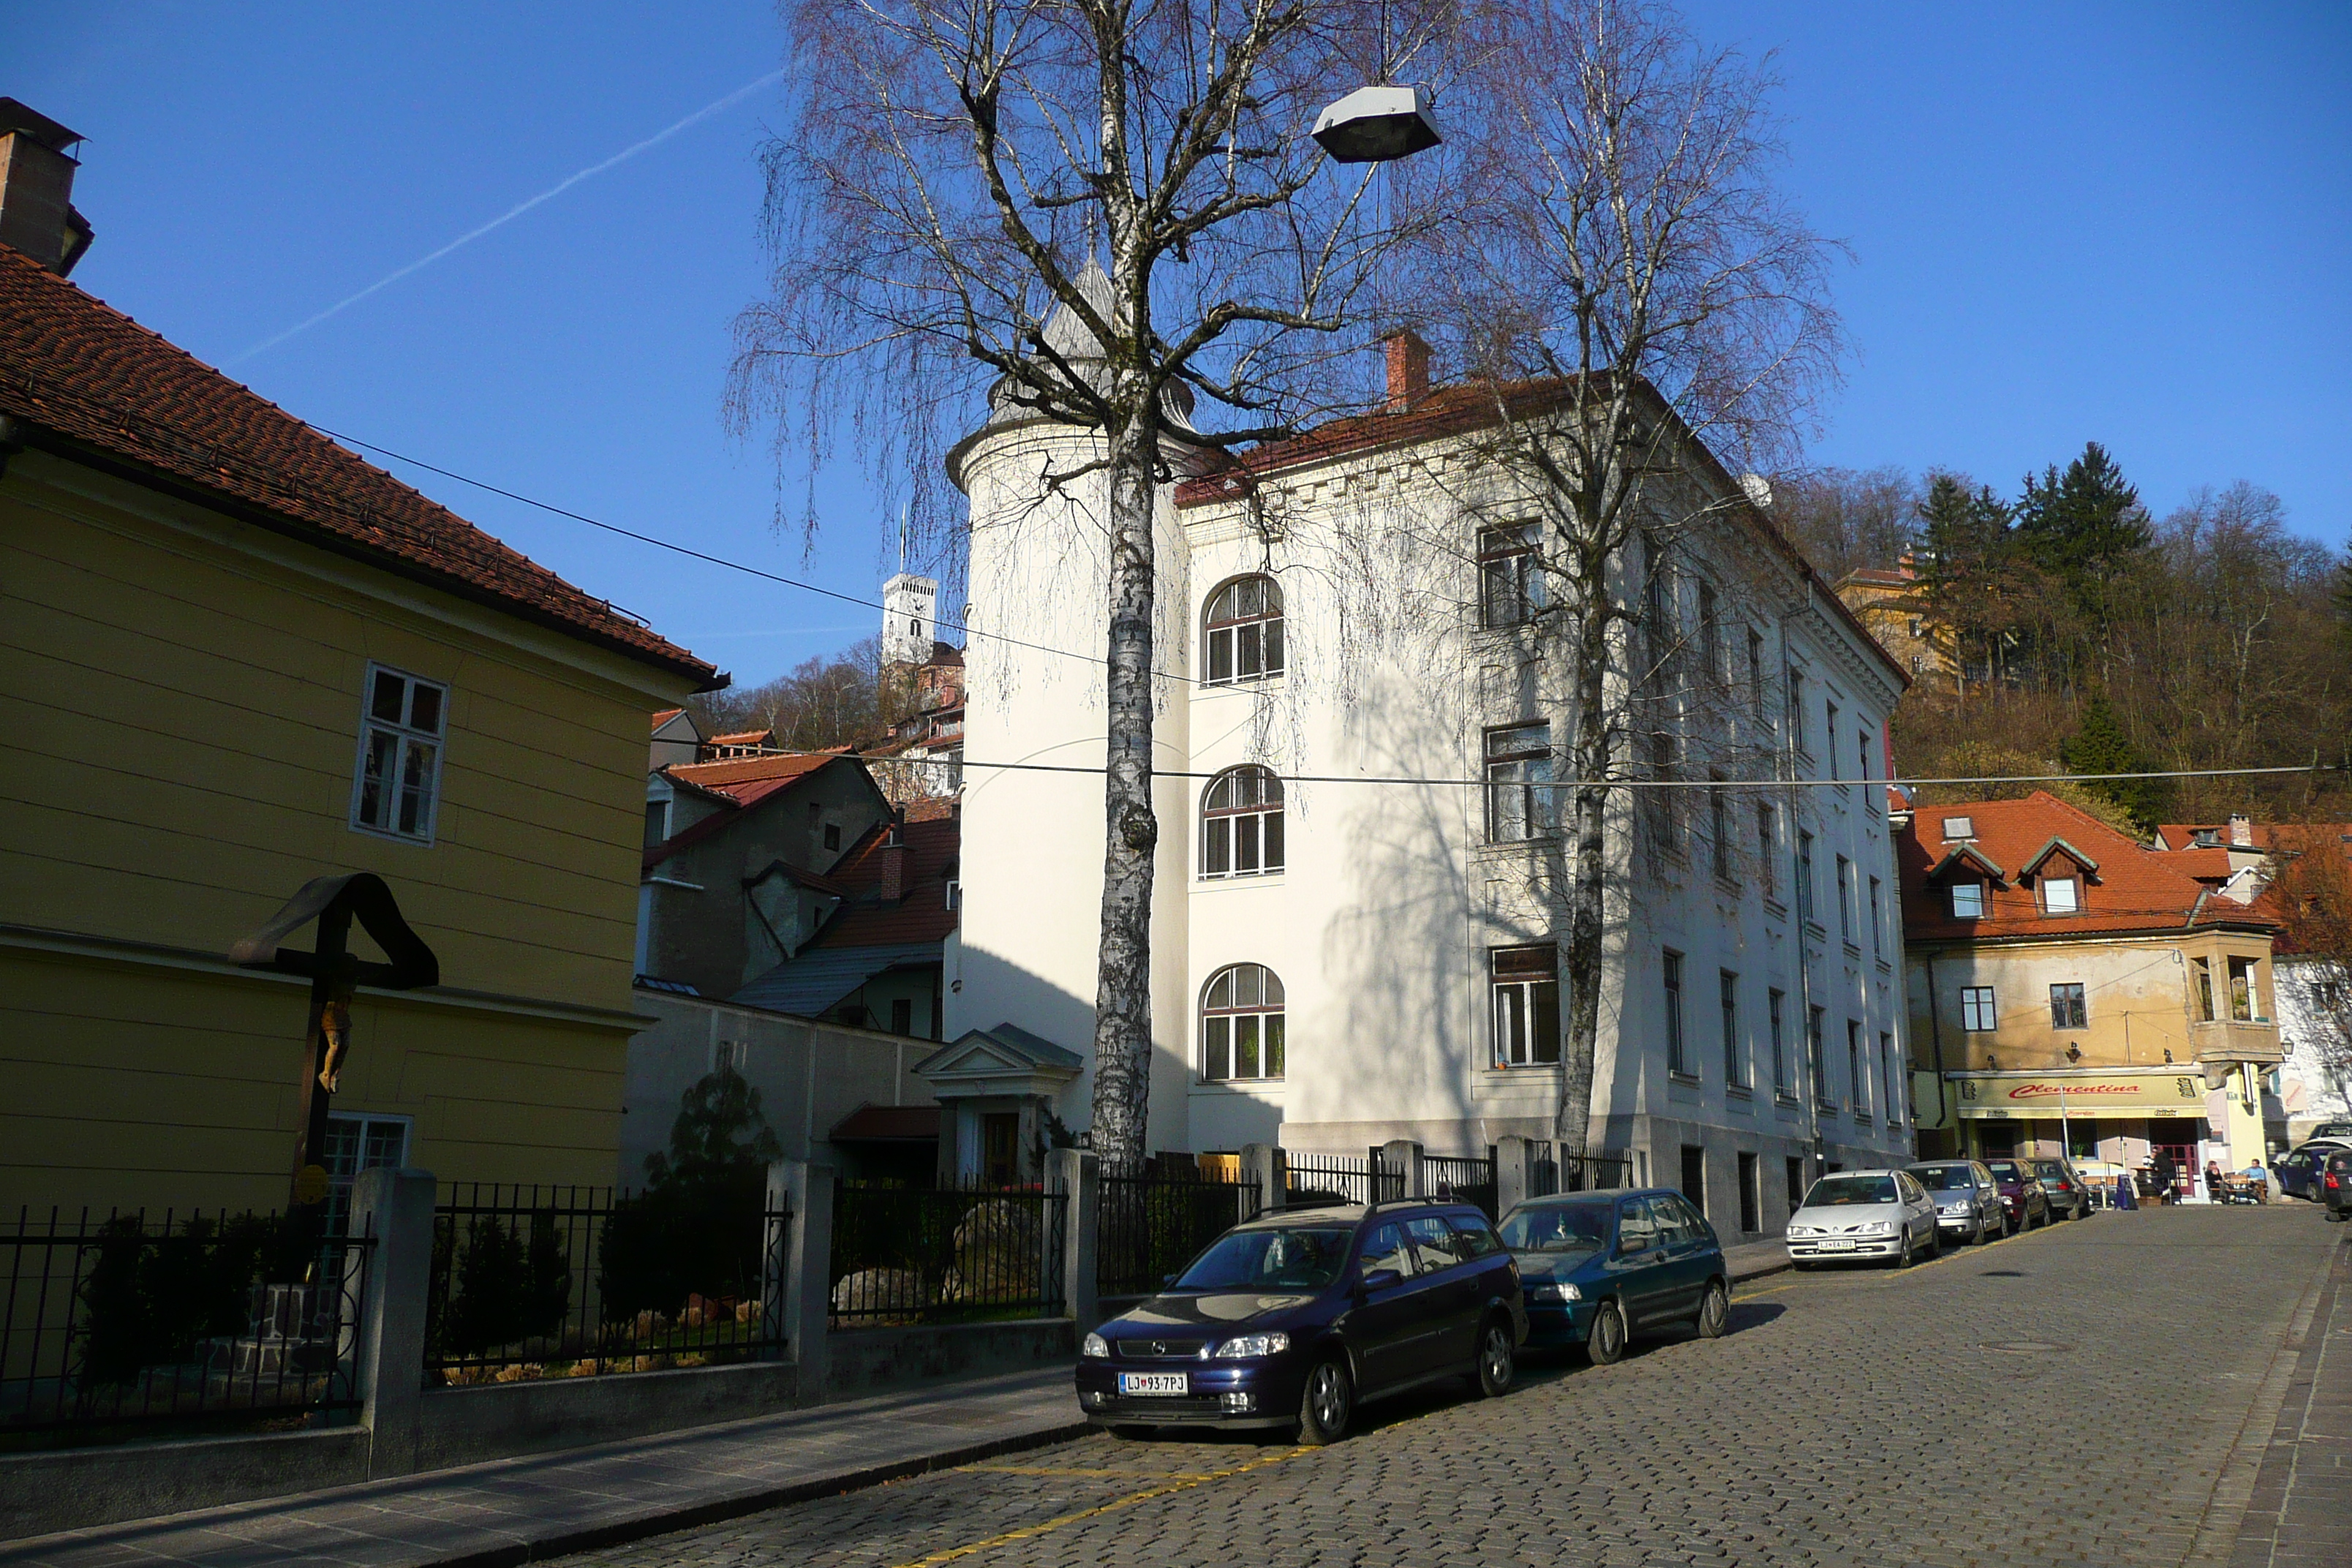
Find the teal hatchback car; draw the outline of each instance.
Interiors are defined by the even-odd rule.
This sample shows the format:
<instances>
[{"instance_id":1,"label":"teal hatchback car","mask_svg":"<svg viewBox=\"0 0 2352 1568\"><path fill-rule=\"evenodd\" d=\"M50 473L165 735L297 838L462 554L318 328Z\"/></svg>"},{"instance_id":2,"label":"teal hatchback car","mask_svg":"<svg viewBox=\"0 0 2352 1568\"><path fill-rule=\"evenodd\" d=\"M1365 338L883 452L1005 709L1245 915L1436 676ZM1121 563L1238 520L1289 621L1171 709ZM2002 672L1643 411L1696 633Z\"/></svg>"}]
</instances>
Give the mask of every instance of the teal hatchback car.
<instances>
[{"instance_id":1,"label":"teal hatchback car","mask_svg":"<svg viewBox=\"0 0 2352 1568\"><path fill-rule=\"evenodd\" d=\"M1580 1345L1592 1362L1605 1365L1620 1360L1630 1339L1686 1328L1707 1339L1720 1337L1728 1327L1727 1276L1720 1244L1710 1225L1683 1194L1664 1188L1633 1192L1579 1193L1532 1200L1512 1208L1497 1229L1518 1266L1528 1323L1528 1347Z\"/></svg>"}]
</instances>

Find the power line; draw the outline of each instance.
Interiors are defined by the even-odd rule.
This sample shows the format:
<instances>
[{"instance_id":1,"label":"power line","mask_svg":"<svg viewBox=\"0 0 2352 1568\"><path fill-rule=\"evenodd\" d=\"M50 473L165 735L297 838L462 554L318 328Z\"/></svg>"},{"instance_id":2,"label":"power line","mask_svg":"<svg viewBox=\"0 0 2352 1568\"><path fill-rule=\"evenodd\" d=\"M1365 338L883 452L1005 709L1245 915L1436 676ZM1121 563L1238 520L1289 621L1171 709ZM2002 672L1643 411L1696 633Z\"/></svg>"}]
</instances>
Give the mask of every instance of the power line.
<instances>
[{"instance_id":1,"label":"power line","mask_svg":"<svg viewBox=\"0 0 2352 1568\"><path fill-rule=\"evenodd\" d=\"M1644 789L1743 789L1773 790L1803 787L1847 789L1897 785L1902 787L1995 784L2056 782L2086 783L2116 780L2217 777L2343 772L2338 763L2279 767L2173 771L2158 773L1965 777L1903 780L1806 779L1738 780L1716 779L1492 780L1481 777L1287 773L1266 768L1284 783L1478 787L1487 786L1565 790L1587 787ZM1096 764L992 762L957 757L912 757L887 754L858 755L865 763L982 768L989 770L1102 774L1107 767ZM1232 768L1205 772L1153 767L1152 776L1206 780L1219 777Z\"/></svg>"},{"instance_id":2,"label":"power line","mask_svg":"<svg viewBox=\"0 0 2352 1568\"><path fill-rule=\"evenodd\" d=\"M308 426L322 436L500 497L623 537L689 558L839 602L872 609L887 609L883 602L830 589L596 519L306 421ZM934 617L933 626L1033 651L1098 664L1104 662L1102 655L1080 653ZM1154 668L1152 676L1189 685L1203 685L1199 679Z\"/></svg>"},{"instance_id":3,"label":"power line","mask_svg":"<svg viewBox=\"0 0 2352 1568\"><path fill-rule=\"evenodd\" d=\"M1874 784L1909 787L2182 779L2317 773L2347 771L2341 764L2299 765L2104 773L1926 778L1906 780L1789 779L1694 779L1513 780L1510 784L1558 791L1589 786L1639 789L1781 789L1796 787L1867 787ZM307 426L327 437L593 528L696 560L839 602L872 609L887 608L879 601L846 594L599 520L306 421ZM1284 782L1480 787L1495 782L1479 776L1460 778L1276 773ZM879 757L866 760L1018 771L1103 773L1101 765L979 762L966 759ZM934 617L933 626L1034 651L1099 664L1103 658L1043 644ZM1225 770L1205 773L1153 768L1155 776L1210 779ZM1208 684L1199 679L1154 668L1153 676L1189 685Z\"/></svg>"}]
</instances>

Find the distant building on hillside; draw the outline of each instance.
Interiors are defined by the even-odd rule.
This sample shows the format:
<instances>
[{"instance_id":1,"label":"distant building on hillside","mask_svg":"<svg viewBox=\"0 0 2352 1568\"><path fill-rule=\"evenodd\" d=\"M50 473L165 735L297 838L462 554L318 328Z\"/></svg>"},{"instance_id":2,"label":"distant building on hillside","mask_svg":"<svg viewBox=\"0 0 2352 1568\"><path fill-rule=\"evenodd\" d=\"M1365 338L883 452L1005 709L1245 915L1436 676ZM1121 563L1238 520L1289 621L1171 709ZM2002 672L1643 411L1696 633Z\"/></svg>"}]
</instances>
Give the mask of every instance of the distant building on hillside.
<instances>
[{"instance_id":1,"label":"distant building on hillside","mask_svg":"<svg viewBox=\"0 0 2352 1568\"><path fill-rule=\"evenodd\" d=\"M900 712L884 741L862 750L885 795L900 807L952 799L961 795L965 709L965 667L963 651L936 638L936 581L901 573L885 584L881 678L885 710Z\"/></svg>"},{"instance_id":2,"label":"distant building on hillside","mask_svg":"<svg viewBox=\"0 0 2352 1568\"><path fill-rule=\"evenodd\" d=\"M1834 584L1834 592L1856 618L1916 681L1947 682L1954 667L1949 633L1927 612L1919 598L1920 581L1913 558L1906 554L1895 568L1862 568L1850 572Z\"/></svg>"}]
</instances>

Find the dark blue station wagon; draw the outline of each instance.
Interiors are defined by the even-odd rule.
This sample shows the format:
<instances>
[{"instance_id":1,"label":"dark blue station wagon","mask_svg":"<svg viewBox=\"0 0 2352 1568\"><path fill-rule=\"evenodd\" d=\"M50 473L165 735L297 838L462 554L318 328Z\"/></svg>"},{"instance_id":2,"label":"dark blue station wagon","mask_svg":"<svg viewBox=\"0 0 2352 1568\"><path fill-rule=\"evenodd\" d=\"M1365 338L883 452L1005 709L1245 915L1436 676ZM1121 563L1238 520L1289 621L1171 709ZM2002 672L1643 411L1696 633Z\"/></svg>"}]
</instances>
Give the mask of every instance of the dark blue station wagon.
<instances>
[{"instance_id":1,"label":"dark blue station wagon","mask_svg":"<svg viewBox=\"0 0 2352 1568\"><path fill-rule=\"evenodd\" d=\"M1703 1337L1720 1337L1728 1328L1727 1271L1719 1242L1710 1225L1684 1194L1667 1189L1586 1193L1535 1199L1517 1206L1503 1218L1500 1235L1517 1258L1527 1296L1531 1343L1582 1347L1596 1364L1617 1362L1630 1340L1666 1330L1691 1329Z\"/></svg>"},{"instance_id":2,"label":"dark blue station wagon","mask_svg":"<svg viewBox=\"0 0 2352 1568\"><path fill-rule=\"evenodd\" d=\"M1468 1377L1480 1396L1496 1396L1509 1387L1527 1324L1516 1264L1484 1215L1468 1205L1415 1201L1286 1211L1244 1223L1216 1239L1160 1292L1086 1336L1076 1373L1078 1399L1091 1424L1126 1432L1172 1425L1296 1430L1303 1443L1331 1443L1345 1433L1359 1404L1448 1378Z\"/></svg>"}]
</instances>

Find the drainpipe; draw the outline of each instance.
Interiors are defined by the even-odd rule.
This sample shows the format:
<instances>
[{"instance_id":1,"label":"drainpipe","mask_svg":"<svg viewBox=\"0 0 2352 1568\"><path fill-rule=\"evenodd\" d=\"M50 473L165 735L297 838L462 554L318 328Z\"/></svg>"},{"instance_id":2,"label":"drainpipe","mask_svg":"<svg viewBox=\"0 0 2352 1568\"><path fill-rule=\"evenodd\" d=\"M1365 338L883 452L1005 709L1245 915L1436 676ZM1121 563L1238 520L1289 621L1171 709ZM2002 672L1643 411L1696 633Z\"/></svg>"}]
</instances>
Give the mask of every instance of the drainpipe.
<instances>
[{"instance_id":1,"label":"drainpipe","mask_svg":"<svg viewBox=\"0 0 2352 1568\"><path fill-rule=\"evenodd\" d=\"M1956 1145L1963 1143L1957 1120L1949 1111L1941 1039L1940 1008L1936 982L1936 957L1931 953L1926 960L1926 972L1930 1005L1931 1036L1938 1099L1939 1122L1949 1122Z\"/></svg>"}]
</instances>

